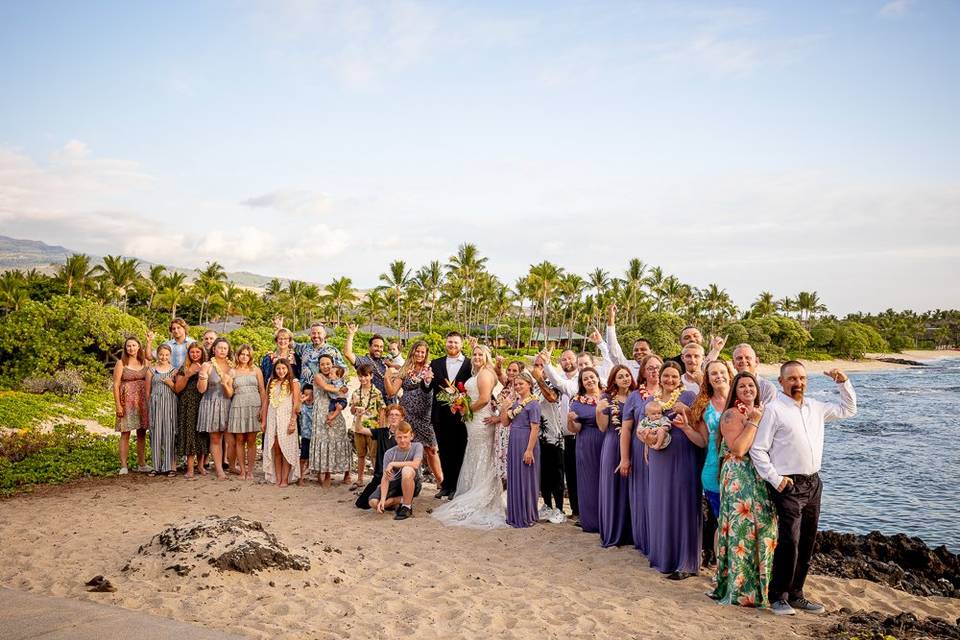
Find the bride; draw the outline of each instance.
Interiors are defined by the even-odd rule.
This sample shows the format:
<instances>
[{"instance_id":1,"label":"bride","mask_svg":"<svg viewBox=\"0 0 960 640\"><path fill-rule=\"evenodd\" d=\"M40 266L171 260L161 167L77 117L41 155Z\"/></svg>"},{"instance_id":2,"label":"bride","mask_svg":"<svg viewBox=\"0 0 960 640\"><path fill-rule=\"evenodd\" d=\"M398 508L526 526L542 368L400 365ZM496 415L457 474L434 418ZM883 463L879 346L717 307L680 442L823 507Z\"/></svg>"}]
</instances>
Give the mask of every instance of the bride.
<instances>
[{"instance_id":1,"label":"bride","mask_svg":"<svg viewBox=\"0 0 960 640\"><path fill-rule=\"evenodd\" d=\"M473 376L466 382L465 387L470 398L473 417L466 425L468 441L454 499L435 509L431 515L446 525L460 526L481 529L492 529L506 526L501 482L496 470L494 448L495 426L485 424L485 419L493 413L492 394L498 379L493 368L491 353L487 347L479 345L474 347L471 360Z\"/></svg>"}]
</instances>

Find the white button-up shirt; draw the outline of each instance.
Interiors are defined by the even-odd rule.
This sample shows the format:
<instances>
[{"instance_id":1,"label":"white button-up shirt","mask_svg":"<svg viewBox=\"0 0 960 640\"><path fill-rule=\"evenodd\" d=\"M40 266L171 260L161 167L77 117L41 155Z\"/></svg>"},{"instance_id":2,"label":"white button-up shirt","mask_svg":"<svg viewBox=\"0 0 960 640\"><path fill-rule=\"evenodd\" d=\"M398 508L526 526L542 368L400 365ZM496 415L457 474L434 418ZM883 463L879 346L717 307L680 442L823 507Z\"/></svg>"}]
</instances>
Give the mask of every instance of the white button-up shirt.
<instances>
[{"instance_id":1,"label":"white button-up shirt","mask_svg":"<svg viewBox=\"0 0 960 640\"><path fill-rule=\"evenodd\" d=\"M760 476L776 488L782 481L784 476L796 474L809 475L818 472L821 468L825 421L841 419L855 415L857 410L856 396L850 379L840 385L840 402L826 402L805 398L800 405L793 398L782 393L778 395L775 401L765 407L754 442L750 450L750 456Z\"/></svg>"},{"instance_id":2,"label":"white button-up shirt","mask_svg":"<svg viewBox=\"0 0 960 640\"><path fill-rule=\"evenodd\" d=\"M562 427L561 429L564 436L571 436L577 434L570 432L567 426L567 416L569 409L571 398L576 395L579 389L578 371L571 372L572 377L553 365L550 365L544 368L546 376L549 382L560 392L559 409Z\"/></svg>"},{"instance_id":3,"label":"white button-up shirt","mask_svg":"<svg viewBox=\"0 0 960 640\"><path fill-rule=\"evenodd\" d=\"M445 361L447 374L447 379L452 382L454 381L465 359L465 355L461 352L458 356L454 358L447 356Z\"/></svg>"}]
</instances>

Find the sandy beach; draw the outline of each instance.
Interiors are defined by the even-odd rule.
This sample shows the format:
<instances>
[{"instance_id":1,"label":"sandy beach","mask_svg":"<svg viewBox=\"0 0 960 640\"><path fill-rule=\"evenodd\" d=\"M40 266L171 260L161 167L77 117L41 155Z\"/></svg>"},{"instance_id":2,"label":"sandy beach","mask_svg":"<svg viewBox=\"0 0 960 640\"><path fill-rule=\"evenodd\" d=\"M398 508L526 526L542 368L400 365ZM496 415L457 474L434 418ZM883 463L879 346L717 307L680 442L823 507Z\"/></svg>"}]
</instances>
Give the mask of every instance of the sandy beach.
<instances>
[{"instance_id":1,"label":"sandy beach","mask_svg":"<svg viewBox=\"0 0 960 640\"><path fill-rule=\"evenodd\" d=\"M922 362L944 358L960 358L960 351L954 350L910 350L897 353L869 353L865 359L855 360L836 359L830 360L803 360L808 372L819 373L838 368L846 372L869 372L895 370L906 368L911 365L906 365L882 361L878 358L895 358ZM776 378L779 374L779 364L760 363L759 372L763 376Z\"/></svg>"},{"instance_id":2,"label":"sandy beach","mask_svg":"<svg viewBox=\"0 0 960 640\"><path fill-rule=\"evenodd\" d=\"M147 612L251 637L370 638L415 634L427 637L578 638L607 637L786 638L811 637L823 619L803 614L786 620L765 612L716 605L703 594L711 587L706 574L680 583L664 580L633 548L601 549L597 536L583 533L571 523L482 532L440 526L425 512L436 504L429 484L416 504L416 517L403 523L354 508L352 495L342 486L324 490L314 484L286 489L235 480L149 478L136 475L51 488L0 502L0 536L11 543L0 550L0 584L14 589L94 601ZM182 577L164 567L164 561L138 562L138 572L120 571L163 528L210 515L237 515L261 522L293 552L309 558L310 571L269 570L253 575L199 568ZM960 614L960 599L915 596L870 582L814 576L808 582L810 596L822 600L831 612L843 607L956 619ZM84 582L101 573L117 587L116 593L87 593Z\"/></svg>"}]
</instances>

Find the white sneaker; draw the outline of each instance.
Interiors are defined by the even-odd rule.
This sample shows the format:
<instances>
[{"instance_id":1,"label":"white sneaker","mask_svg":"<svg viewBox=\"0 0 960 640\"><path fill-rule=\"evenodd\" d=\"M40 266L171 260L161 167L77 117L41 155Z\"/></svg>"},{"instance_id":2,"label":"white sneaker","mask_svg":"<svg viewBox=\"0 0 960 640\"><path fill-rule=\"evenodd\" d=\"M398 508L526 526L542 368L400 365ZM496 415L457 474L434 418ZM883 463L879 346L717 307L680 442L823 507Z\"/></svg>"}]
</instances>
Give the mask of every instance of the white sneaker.
<instances>
[{"instance_id":1,"label":"white sneaker","mask_svg":"<svg viewBox=\"0 0 960 640\"><path fill-rule=\"evenodd\" d=\"M549 522L556 524L560 524L566 522L566 517L564 513L558 509L554 509L552 514L548 518Z\"/></svg>"},{"instance_id":2,"label":"white sneaker","mask_svg":"<svg viewBox=\"0 0 960 640\"><path fill-rule=\"evenodd\" d=\"M124 475L128 474L128 469L125 467L123 467L119 469L118 475Z\"/></svg>"},{"instance_id":3,"label":"white sneaker","mask_svg":"<svg viewBox=\"0 0 960 640\"><path fill-rule=\"evenodd\" d=\"M143 466L138 467L137 471L141 473L148 473L154 470L153 469L153 468L147 465L143 465Z\"/></svg>"},{"instance_id":4,"label":"white sneaker","mask_svg":"<svg viewBox=\"0 0 960 640\"><path fill-rule=\"evenodd\" d=\"M545 521L549 519L553 514L553 510L549 508L545 504L539 508L538 514L538 521Z\"/></svg>"}]
</instances>

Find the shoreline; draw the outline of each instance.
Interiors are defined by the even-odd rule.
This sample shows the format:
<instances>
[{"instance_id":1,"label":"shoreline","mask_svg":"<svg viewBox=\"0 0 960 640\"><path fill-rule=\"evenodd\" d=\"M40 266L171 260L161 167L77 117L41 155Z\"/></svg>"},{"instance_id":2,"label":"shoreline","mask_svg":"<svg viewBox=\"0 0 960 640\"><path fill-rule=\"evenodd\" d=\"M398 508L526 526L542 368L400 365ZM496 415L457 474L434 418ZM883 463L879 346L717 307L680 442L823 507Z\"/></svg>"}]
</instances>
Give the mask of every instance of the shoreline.
<instances>
[{"instance_id":1,"label":"shoreline","mask_svg":"<svg viewBox=\"0 0 960 640\"><path fill-rule=\"evenodd\" d=\"M834 359L828 360L801 360L809 373L822 373L834 368L838 368L847 373L855 373L893 371L908 369L914 366L882 361L877 358L899 358L926 363L943 359L960 358L960 350L908 350L898 353L869 353L866 358L859 360ZM760 363L758 371L762 376L775 378L779 375L780 363Z\"/></svg>"},{"instance_id":2,"label":"shoreline","mask_svg":"<svg viewBox=\"0 0 960 640\"><path fill-rule=\"evenodd\" d=\"M800 615L784 620L765 611L718 605L703 595L711 586L706 572L680 583L664 579L633 547L602 549L594 534L585 534L571 524L539 524L529 529L478 531L442 526L427 514L439 504L427 487L415 504L415 517L402 523L354 508L352 494L340 485L324 491L315 484L283 490L258 482L150 478L133 475L63 486L0 501L0 535L24 543L0 550L0 585L19 590L120 606L255 638L302 636L319 638L372 637L415 633L467 639L484 635L516 639L545 634L551 637L695 637L706 640L732 637L781 638L818 637L818 627L833 618ZM259 521L292 553L310 558L309 571L268 569L254 575L198 567L187 575L178 575L164 558L145 559L139 550L170 525L180 526L213 514ZM811 575L808 591L834 614L842 609L878 611L890 616L905 611L924 619L933 616L954 620L960 616L960 599L915 595L864 579ZM115 593L89 593L83 583L101 573L118 589ZM123 571L130 562L137 571Z\"/></svg>"}]
</instances>

